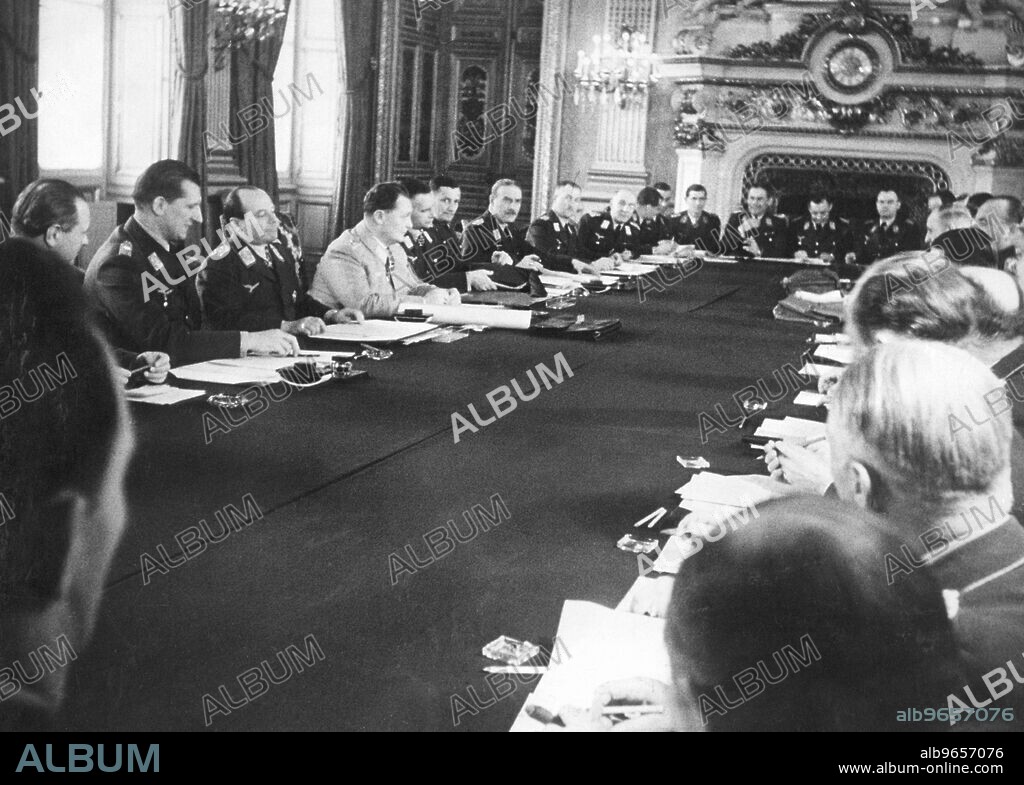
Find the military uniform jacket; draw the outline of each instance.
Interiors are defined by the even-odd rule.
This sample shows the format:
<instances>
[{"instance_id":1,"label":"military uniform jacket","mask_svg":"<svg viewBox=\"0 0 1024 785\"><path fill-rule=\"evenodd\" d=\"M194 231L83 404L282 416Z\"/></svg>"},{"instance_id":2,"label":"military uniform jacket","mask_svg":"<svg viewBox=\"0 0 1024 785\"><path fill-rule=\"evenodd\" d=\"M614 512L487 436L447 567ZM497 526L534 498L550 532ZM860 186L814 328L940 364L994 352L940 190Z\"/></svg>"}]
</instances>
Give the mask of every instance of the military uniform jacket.
<instances>
[{"instance_id":1,"label":"military uniform jacket","mask_svg":"<svg viewBox=\"0 0 1024 785\"><path fill-rule=\"evenodd\" d=\"M637 246L640 255L652 254L656 246L664 240L671 239L672 235L667 219L662 215L656 215L653 219L637 220L639 231Z\"/></svg>"},{"instance_id":2,"label":"military uniform jacket","mask_svg":"<svg viewBox=\"0 0 1024 785\"><path fill-rule=\"evenodd\" d=\"M492 213L488 212L472 222L465 230L462 240L462 257L470 269L478 269L492 264L493 254L497 251L506 252L516 264L531 255L539 256L543 264L547 264L546 254L529 243L525 238L526 233L500 222Z\"/></svg>"},{"instance_id":3,"label":"military uniform jacket","mask_svg":"<svg viewBox=\"0 0 1024 785\"><path fill-rule=\"evenodd\" d=\"M580 258L578 251L579 229L575 223L561 219L553 211L549 211L546 215L539 217L532 222L528 235L528 242L544 254L547 260L546 265L549 269L566 272L575 272L572 260Z\"/></svg>"},{"instance_id":4,"label":"military uniform jacket","mask_svg":"<svg viewBox=\"0 0 1024 785\"><path fill-rule=\"evenodd\" d=\"M743 248L746 240L753 238L761 250L760 256L766 258L779 258L787 256L788 247L786 222L783 218L766 214L761 217L760 223L746 212L734 212L729 218L721 238L723 253L732 255L750 257L751 255Z\"/></svg>"},{"instance_id":5,"label":"military uniform jacket","mask_svg":"<svg viewBox=\"0 0 1024 785\"><path fill-rule=\"evenodd\" d=\"M674 217L671 226L673 238L678 245L693 245L699 250L704 250L714 255L720 253L721 220L717 215L703 211L695 223L686 211Z\"/></svg>"},{"instance_id":6,"label":"military uniform jacket","mask_svg":"<svg viewBox=\"0 0 1024 785\"><path fill-rule=\"evenodd\" d=\"M824 224L816 225L808 215L791 225L790 230L792 241L791 254L803 251L811 258L819 258L824 254L831 254L838 262L842 263L847 252L851 251L850 238L850 223L844 219L832 217Z\"/></svg>"},{"instance_id":7,"label":"military uniform jacket","mask_svg":"<svg viewBox=\"0 0 1024 785\"><path fill-rule=\"evenodd\" d=\"M994 252L991 238L979 227L948 230L931 241L931 249L941 249L948 260L958 265L980 266L993 268L998 267L998 261Z\"/></svg>"},{"instance_id":8,"label":"military uniform jacket","mask_svg":"<svg viewBox=\"0 0 1024 785\"><path fill-rule=\"evenodd\" d=\"M241 350L240 332L203 331L201 302L193 279L200 266L198 258L191 262L188 271L176 254L166 250L132 218L123 227L118 227L92 259L86 273L85 288L100 325L113 345L133 352L160 351L169 354L174 365L184 365L218 358L239 357Z\"/></svg>"},{"instance_id":9,"label":"military uniform jacket","mask_svg":"<svg viewBox=\"0 0 1024 785\"><path fill-rule=\"evenodd\" d=\"M418 238L408 235L403 239L402 246L406 253L410 265L418 277L425 282L441 288L453 288L463 292L468 291L467 272L468 266L462 256L460 240L454 230L446 223L435 221L434 227L422 230Z\"/></svg>"},{"instance_id":10,"label":"military uniform jacket","mask_svg":"<svg viewBox=\"0 0 1024 785\"><path fill-rule=\"evenodd\" d=\"M579 249L584 261L592 261L607 257L615 253L628 253L635 256L640 254L640 226L633 220L623 224L615 224L608 209L600 213L588 213L580 222L580 232Z\"/></svg>"},{"instance_id":11,"label":"military uniform jacket","mask_svg":"<svg viewBox=\"0 0 1024 785\"><path fill-rule=\"evenodd\" d=\"M916 224L908 220L895 220L887 227L883 227L878 219L864 223L862 227L856 249L858 264L865 265L870 264L879 259L883 259L905 251L921 250L923 246L923 233Z\"/></svg>"},{"instance_id":12,"label":"military uniform jacket","mask_svg":"<svg viewBox=\"0 0 1024 785\"><path fill-rule=\"evenodd\" d=\"M308 295L301 287L297 264L290 250L283 245L272 243L263 247L264 260L257 250L246 244L238 246L229 243L216 249L209 259L205 270L200 274L197 285L203 305L206 322L212 329L229 329L255 332L280 328L283 323L306 317L323 317L329 309Z\"/></svg>"}]
</instances>

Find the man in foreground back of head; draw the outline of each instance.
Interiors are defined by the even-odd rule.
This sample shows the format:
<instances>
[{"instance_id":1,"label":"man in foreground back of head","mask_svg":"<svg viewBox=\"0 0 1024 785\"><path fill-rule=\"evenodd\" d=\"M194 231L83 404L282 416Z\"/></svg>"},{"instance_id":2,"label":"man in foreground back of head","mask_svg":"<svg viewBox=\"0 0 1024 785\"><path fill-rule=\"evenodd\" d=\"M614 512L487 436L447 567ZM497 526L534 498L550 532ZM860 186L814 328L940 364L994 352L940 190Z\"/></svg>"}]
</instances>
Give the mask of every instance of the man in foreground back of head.
<instances>
[{"instance_id":1,"label":"man in foreground back of head","mask_svg":"<svg viewBox=\"0 0 1024 785\"><path fill-rule=\"evenodd\" d=\"M42 729L63 700L68 667L55 668L31 684L18 673L37 673L34 663L76 659L86 647L96 622L105 577L125 525L124 477L134 447L122 398L115 384L108 349L86 317L85 302L73 272L58 259L25 242L16 239L0 248L0 390L17 389L20 397L0 402L0 500L4 510L0 536L0 727L4 730Z\"/></svg>"},{"instance_id":2,"label":"man in foreground back of head","mask_svg":"<svg viewBox=\"0 0 1024 785\"><path fill-rule=\"evenodd\" d=\"M1008 663L1024 674L1024 531L1009 513L1013 501L1010 477L1011 422L1004 387L984 364L959 348L933 342L898 340L874 347L848 367L834 391L828 422L833 477L839 497L882 515L908 544L908 549L886 556L887 574L894 584L921 568L929 571L943 589L968 676L962 690L949 697L950 706L1015 710L1016 728L1024 721L1024 688L1006 678Z\"/></svg>"}]
</instances>

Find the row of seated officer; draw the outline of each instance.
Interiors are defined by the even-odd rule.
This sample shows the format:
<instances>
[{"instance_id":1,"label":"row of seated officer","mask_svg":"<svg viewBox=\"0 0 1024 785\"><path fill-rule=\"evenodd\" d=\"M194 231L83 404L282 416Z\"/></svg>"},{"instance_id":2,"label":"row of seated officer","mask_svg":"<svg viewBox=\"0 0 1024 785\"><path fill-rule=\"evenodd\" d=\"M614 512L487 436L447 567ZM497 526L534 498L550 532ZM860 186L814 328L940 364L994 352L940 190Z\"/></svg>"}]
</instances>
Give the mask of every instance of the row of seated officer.
<instances>
[{"instance_id":1,"label":"row of seated officer","mask_svg":"<svg viewBox=\"0 0 1024 785\"><path fill-rule=\"evenodd\" d=\"M461 235L453 228L462 192L453 180L438 177L429 185L413 180L375 185L365 197L363 221L330 244L307 291L299 262L300 245L286 229L268 193L250 186L235 189L225 198L222 241L216 248L183 245L194 225L202 221L200 176L181 162L169 160L154 164L141 175L134 190L135 214L97 251L85 275L85 290L108 339L133 363L145 362L145 355L157 353L147 377L151 382L167 372L166 355L177 365L249 354L294 355L299 351L296 336L318 334L330 323L393 316L405 301L456 305L464 292L490 290L507 281L509 272L595 273L611 268L623 257L674 251L677 245L710 246L717 231L722 242L743 239L739 253L769 256L780 252L784 235L796 241L795 254L826 256L825 247L844 253L842 222L831 217L831 200L812 198L808 220L783 230L783 218L767 214L769 192L759 185L749 188L746 213L733 215L722 230L717 218L704 210L707 189L693 185L686 193L687 210L679 216L665 216L666 198L655 188L644 189L636 200L626 191L615 194L607 211L580 217L583 189L569 181L557 185L549 212L533 221L527 233L515 227L522 205L522 189L512 180L500 180L492 187L488 211L468 223ZM69 198L73 215L56 220L43 217L32 224L41 242L71 246L71 260L80 250L88 225L86 202L75 191ZM879 194L877 231L869 232L870 253L889 254L914 234L895 219L900 203L893 192ZM51 181L33 189L44 195L61 189Z\"/></svg>"}]
</instances>

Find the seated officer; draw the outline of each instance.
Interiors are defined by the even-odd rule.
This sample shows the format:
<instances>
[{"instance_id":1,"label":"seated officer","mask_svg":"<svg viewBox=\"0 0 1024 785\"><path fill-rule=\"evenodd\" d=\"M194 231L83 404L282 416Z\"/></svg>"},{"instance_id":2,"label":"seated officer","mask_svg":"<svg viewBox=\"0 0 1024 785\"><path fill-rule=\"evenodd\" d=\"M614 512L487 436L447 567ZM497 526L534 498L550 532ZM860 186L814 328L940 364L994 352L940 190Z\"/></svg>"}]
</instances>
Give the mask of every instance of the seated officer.
<instances>
[{"instance_id":1,"label":"seated officer","mask_svg":"<svg viewBox=\"0 0 1024 785\"><path fill-rule=\"evenodd\" d=\"M85 287L101 325L114 345L132 351L165 351L177 366L221 358L243 357L248 354L297 355L299 346L295 338L278 329L253 332L203 330L201 303L193 279L201 269L194 259L174 252L171 245L184 243L193 225L202 221L200 177L190 168L178 161L166 160L152 165L139 177L134 190L135 214L124 226L118 227L92 260L86 272Z\"/></svg>"},{"instance_id":2,"label":"seated officer","mask_svg":"<svg viewBox=\"0 0 1024 785\"><path fill-rule=\"evenodd\" d=\"M404 187L396 182L376 184L364 197L364 219L355 227L346 231L329 246L317 270L309 295L331 308L356 308L372 319L393 317L403 303L439 305L457 305L462 301L457 290L437 288L420 280L410 266L402 242L412 227L412 203Z\"/></svg>"},{"instance_id":3,"label":"seated officer","mask_svg":"<svg viewBox=\"0 0 1024 785\"><path fill-rule=\"evenodd\" d=\"M528 241L546 256L546 268L557 271L583 273L597 273L614 267L615 263L612 259L597 260L591 264L581 260L578 247L579 237L578 217L582 209L582 189L576 182L562 181L557 185L552 198L551 207L547 214L534 220L529 230Z\"/></svg>"},{"instance_id":4,"label":"seated officer","mask_svg":"<svg viewBox=\"0 0 1024 785\"><path fill-rule=\"evenodd\" d=\"M663 198L659 191L652 187L647 187L640 191L637 198L637 213L639 228L637 243L639 254L644 255L654 254L665 255L672 253L674 247L669 222L662 213L663 203Z\"/></svg>"},{"instance_id":5,"label":"seated officer","mask_svg":"<svg viewBox=\"0 0 1024 785\"><path fill-rule=\"evenodd\" d=\"M440 228L435 218L435 197L430 185L413 178L403 178L399 180L406 189L412 201L412 228L402 242L412 268L416 275L425 282L439 287L456 289L461 293L475 291L492 291L498 289L486 270L470 270L461 258L460 245L457 237L447 224Z\"/></svg>"},{"instance_id":6,"label":"seated officer","mask_svg":"<svg viewBox=\"0 0 1024 785\"><path fill-rule=\"evenodd\" d=\"M605 211L589 213L581 220L579 252L585 260L594 260L618 254L636 258L639 254L639 243L640 227L634 219L637 206L636 197L629 191L621 190L615 193Z\"/></svg>"},{"instance_id":7,"label":"seated officer","mask_svg":"<svg viewBox=\"0 0 1024 785\"><path fill-rule=\"evenodd\" d=\"M906 219L899 219L897 215L901 205L899 197L895 190L888 190L879 191L876 202L877 219L865 223L860 229L859 236L855 237L853 249L846 254L846 262L868 265L877 260L887 258L903 251L923 250L923 230L915 223Z\"/></svg>"},{"instance_id":8,"label":"seated officer","mask_svg":"<svg viewBox=\"0 0 1024 785\"><path fill-rule=\"evenodd\" d=\"M832 217L833 202L831 197L824 193L810 195L808 206L808 215L794 223L791 228L791 235L793 239L793 257L799 260L810 258L816 258L830 264L838 260L844 260L848 250L850 225L844 218Z\"/></svg>"},{"instance_id":9,"label":"seated officer","mask_svg":"<svg viewBox=\"0 0 1024 785\"><path fill-rule=\"evenodd\" d=\"M693 184L687 188L685 195L686 210L676 217L672 227L675 244L682 246L694 246L698 250L706 251L712 254L720 253L721 220L717 215L705 211L708 196L706 188L699 184Z\"/></svg>"},{"instance_id":10,"label":"seated officer","mask_svg":"<svg viewBox=\"0 0 1024 785\"><path fill-rule=\"evenodd\" d=\"M363 319L358 311L330 309L311 297L300 287L297 263L288 247L278 243L281 227L273 202L266 192L251 186L242 186L231 191L224 201L222 219L233 242L225 242L213 251L197 283L207 321L212 330L264 330L278 328L292 335L319 335L325 330L325 323L338 323Z\"/></svg>"},{"instance_id":11,"label":"seated officer","mask_svg":"<svg viewBox=\"0 0 1024 785\"><path fill-rule=\"evenodd\" d=\"M43 250L53 252L68 265L81 286L84 282L84 271L75 265L82 247L87 243L90 224L90 210L80 191L71 184L61 180L46 179L36 181L24 189L15 203L12 219L14 237L22 239ZM118 378L127 382L131 369L147 367L144 376L146 382L158 385L164 383L170 370L170 357L162 352L132 352L114 348Z\"/></svg>"},{"instance_id":12,"label":"seated officer","mask_svg":"<svg viewBox=\"0 0 1024 785\"><path fill-rule=\"evenodd\" d=\"M777 258L785 256L787 248L786 223L780 218L769 214L769 191L764 185L754 184L749 187L746 197L746 210L733 213L729 218L722 233L721 242L723 253L739 256Z\"/></svg>"},{"instance_id":13,"label":"seated officer","mask_svg":"<svg viewBox=\"0 0 1024 785\"><path fill-rule=\"evenodd\" d=\"M467 227L462 239L462 257L471 268L478 269L493 265L514 265L522 269L540 271L544 269L545 260L540 252L525 239L525 234L514 227L522 205L522 190L515 181L508 179L497 180L492 188L488 210Z\"/></svg>"},{"instance_id":14,"label":"seated officer","mask_svg":"<svg viewBox=\"0 0 1024 785\"><path fill-rule=\"evenodd\" d=\"M967 209L960 206L943 207L929 216L928 223L933 226L934 236L929 243L929 248L942 250L947 259L958 265L995 268L997 264L991 238L979 227L975 223Z\"/></svg>"}]
</instances>

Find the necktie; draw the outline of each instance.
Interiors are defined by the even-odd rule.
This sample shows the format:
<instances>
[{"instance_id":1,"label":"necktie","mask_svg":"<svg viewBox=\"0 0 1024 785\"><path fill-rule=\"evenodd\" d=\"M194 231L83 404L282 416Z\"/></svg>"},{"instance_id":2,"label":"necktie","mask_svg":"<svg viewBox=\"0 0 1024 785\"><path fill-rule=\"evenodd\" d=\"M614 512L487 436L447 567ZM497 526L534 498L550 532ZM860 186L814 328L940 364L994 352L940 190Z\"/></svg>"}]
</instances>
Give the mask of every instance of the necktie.
<instances>
[{"instance_id":1,"label":"necktie","mask_svg":"<svg viewBox=\"0 0 1024 785\"><path fill-rule=\"evenodd\" d=\"M390 247L387 251L386 274L393 290L398 290L395 284L393 275L395 267L395 260Z\"/></svg>"}]
</instances>

